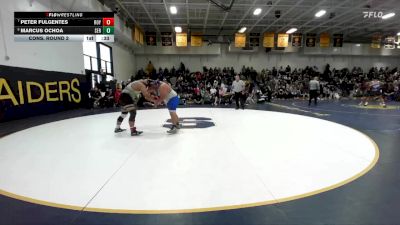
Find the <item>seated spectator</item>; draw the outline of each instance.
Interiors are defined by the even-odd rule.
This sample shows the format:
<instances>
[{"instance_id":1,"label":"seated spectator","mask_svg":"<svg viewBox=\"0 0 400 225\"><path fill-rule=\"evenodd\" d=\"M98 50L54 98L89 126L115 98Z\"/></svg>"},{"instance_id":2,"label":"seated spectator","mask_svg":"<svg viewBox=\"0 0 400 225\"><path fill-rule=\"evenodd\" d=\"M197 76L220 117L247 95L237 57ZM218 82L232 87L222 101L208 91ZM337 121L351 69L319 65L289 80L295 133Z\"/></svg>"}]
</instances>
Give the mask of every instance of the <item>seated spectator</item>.
<instances>
[{"instance_id":1,"label":"seated spectator","mask_svg":"<svg viewBox=\"0 0 400 225\"><path fill-rule=\"evenodd\" d=\"M227 88L221 85L221 86L218 93L219 97L219 104L223 104L227 105L232 103L233 94L229 92L227 92Z\"/></svg>"},{"instance_id":2,"label":"seated spectator","mask_svg":"<svg viewBox=\"0 0 400 225\"><path fill-rule=\"evenodd\" d=\"M89 93L90 104L90 108L96 108L100 106L100 99L102 98L101 93L97 85L96 84L94 88L92 88L92 89Z\"/></svg>"},{"instance_id":3,"label":"seated spectator","mask_svg":"<svg viewBox=\"0 0 400 225\"><path fill-rule=\"evenodd\" d=\"M136 79L143 79L145 77L145 73L142 67L138 72L135 78Z\"/></svg>"},{"instance_id":4,"label":"seated spectator","mask_svg":"<svg viewBox=\"0 0 400 225\"><path fill-rule=\"evenodd\" d=\"M216 80L214 80L213 85L214 88L217 88L218 84L218 81Z\"/></svg>"},{"instance_id":5,"label":"seated spectator","mask_svg":"<svg viewBox=\"0 0 400 225\"><path fill-rule=\"evenodd\" d=\"M206 90L205 91L202 96L203 100L203 104L212 104L213 102L212 96L209 90L208 89Z\"/></svg>"},{"instance_id":6,"label":"seated spectator","mask_svg":"<svg viewBox=\"0 0 400 225\"><path fill-rule=\"evenodd\" d=\"M109 108L114 106L114 96L112 92L112 89L107 89L104 96L100 99L99 104L100 102L100 107L105 108L103 107Z\"/></svg>"},{"instance_id":7,"label":"seated spectator","mask_svg":"<svg viewBox=\"0 0 400 225\"><path fill-rule=\"evenodd\" d=\"M200 90L199 86L196 86L193 90L194 95L198 95L201 96L200 91Z\"/></svg>"},{"instance_id":8,"label":"seated spectator","mask_svg":"<svg viewBox=\"0 0 400 225\"><path fill-rule=\"evenodd\" d=\"M195 104L203 104L203 100L201 94L200 93L196 94L198 93L194 94L194 99L193 99Z\"/></svg>"},{"instance_id":9,"label":"seated spectator","mask_svg":"<svg viewBox=\"0 0 400 225\"><path fill-rule=\"evenodd\" d=\"M383 87L383 92L384 96L388 99L386 100L392 101L390 100L395 100L395 88L393 84L393 82L390 82L386 83Z\"/></svg>"},{"instance_id":10,"label":"seated spectator","mask_svg":"<svg viewBox=\"0 0 400 225\"><path fill-rule=\"evenodd\" d=\"M256 97L254 89L253 90L253 91L247 94L247 98L246 99L245 104L255 104L256 102Z\"/></svg>"}]
</instances>

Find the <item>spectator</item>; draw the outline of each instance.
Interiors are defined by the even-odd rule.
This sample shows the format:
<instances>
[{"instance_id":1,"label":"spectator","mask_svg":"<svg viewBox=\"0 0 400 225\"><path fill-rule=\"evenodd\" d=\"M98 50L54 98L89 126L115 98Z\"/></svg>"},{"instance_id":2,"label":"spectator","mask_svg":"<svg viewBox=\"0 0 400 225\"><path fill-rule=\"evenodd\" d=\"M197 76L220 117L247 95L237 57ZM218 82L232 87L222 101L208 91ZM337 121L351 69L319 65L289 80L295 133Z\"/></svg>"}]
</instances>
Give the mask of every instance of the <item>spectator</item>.
<instances>
[{"instance_id":1,"label":"spectator","mask_svg":"<svg viewBox=\"0 0 400 225\"><path fill-rule=\"evenodd\" d=\"M235 77L235 81L233 81L232 86L232 91L233 91L236 104L236 109L239 109L240 105L243 110L244 109L245 97L244 93L245 91L245 83L241 80L240 79L239 75L236 75ZM240 104L239 103L240 101Z\"/></svg>"},{"instance_id":2,"label":"spectator","mask_svg":"<svg viewBox=\"0 0 400 225\"><path fill-rule=\"evenodd\" d=\"M201 94L199 93L195 93L194 98L194 103L197 104L203 104L203 100Z\"/></svg>"},{"instance_id":3,"label":"spectator","mask_svg":"<svg viewBox=\"0 0 400 225\"><path fill-rule=\"evenodd\" d=\"M309 104L308 104L310 107L312 99L314 99L314 105L317 105L317 100L318 94L320 87L320 85L318 81L318 77L314 77L314 79L309 82L309 91L310 89L309 96Z\"/></svg>"},{"instance_id":4,"label":"spectator","mask_svg":"<svg viewBox=\"0 0 400 225\"><path fill-rule=\"evenodd\" d=\"M114 106L114 96L112 90L113 89L107 89L105 93L104 97L101 98L99 102L100 102L100 107L105 107L110 108Z\"/></svg>"},{"instance_id":5,"label":"spectator","mask_svg":"<svg viewBox=\"0 0 400 225\"><path fill-rule=\"evenodd\" d=\"M98 85L95 85L94 89L93 87L92 89L89 93L90 101L90 108L96 108L100 106L100 99L102 98L101 93L98 87Z\"/></svg>"},{"instance_id":6,"label":"spectator","mask_svg":"<svg viewBox=\"0 0 400 225\"><path fill-rule=\"evenodd\" d=\"M120 96L122 92L121 86L122 85L118 84L117 83L116 88L114 95L114 101L116 106L119 106L119 102Z\"/></svg>"},{"instance_id":7,"label":"spectator","mask_svg":"<svg viewBox=\"0 0 400 225\"><path fill-rule=\"evenodd\" d=\"M180 64L179 70L182 72L185 72L186 70L185 66L182 61Z\"/></svg>"},{"instance_id":8,"label":"spectator","mask_svg":"<svg viewBox=\"0 0 400 225\"><path fill-rule=\"evenodd\" d=\"M146 70L147 74L151 75L152 73L153 75L154 67L151 61L150 60L146 68Z\"/></svg>"},{"instance_id":9,"label":"spectator","mask_svg":"<svg viewBox=\"0 0 400 225\"><path fill-rule=\"evenodd\" d=\"M145 75L143 68L141 68L138 72L136 77L134 78L137 80L142 79L146 76Z\"/></svg>"}]
</instances>

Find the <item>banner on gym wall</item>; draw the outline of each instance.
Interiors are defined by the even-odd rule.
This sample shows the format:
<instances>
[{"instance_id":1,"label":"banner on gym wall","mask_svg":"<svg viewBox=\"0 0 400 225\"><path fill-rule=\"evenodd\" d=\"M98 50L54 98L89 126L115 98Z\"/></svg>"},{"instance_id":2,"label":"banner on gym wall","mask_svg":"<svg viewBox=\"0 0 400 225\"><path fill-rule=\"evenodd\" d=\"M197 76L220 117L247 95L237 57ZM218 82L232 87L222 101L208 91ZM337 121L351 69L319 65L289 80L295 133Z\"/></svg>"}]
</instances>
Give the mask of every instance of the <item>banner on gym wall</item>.
<instances>
[{"instance_id":1,"label":"banner on gym wall","mask_svg":"<svg viewBox=\"0 0 400 225\"><path fill-rule=\"evenodd\" d=\"M77 74L49 71L38 70L0 65L0 122L29 117L39 115L48 114L75 108L83 107L87 101L90 85L86 83L86 76Z\"/></svg>"},{"instance_id":2,"label":"banner on gym wall","mask_svg":"<svg viewBox=\"0 0 400 225\"><path fill-rule=\"evenodd\" d=\"M135 25L134 30L135 39L136 43L140 43L140 32L141 34L139 27Z\"/></svg>"},{"instance_id":3,"label":"banner on gym wall","mask_svg":"<svg viewBox=\"0 0 400 225\"><path fill-rule=\"evenodd\" d=\"M146 44L149 46L155 46L157 45L156 38L156 32L146 32Z\"/></svg>"},{"instance_id":4,"label":"banner on gym wall","mask_svg":"<svg viewBox=\"0 0 400 225\"><path fill-rule=\"evenodd\" d=\"M395 36L389 36L385 38L384 43L384 48L387 49L395 49Z\"/></svg>"},{"instance_id":5,"label":"banner on gym wall","mask_svg":"<svg viewBox=\"0 0 400 225\"><path fill-rule=\"evenodd\" d=\"M176 46L179 47L187 47L187 33L176 33Z\"/></svg>"},{"instance_id":6,"label":"banner on gym wall","mask_svg":"<svg viewBox=\"0 0 400 225\"><path fill-rule=\"evenodd\" d=\"M250 40L249 46L252 47L258 47L259 45L260 33L250 33L249 36L249 42Z\"/></svg>"},{"instance_id":7,"label":"banner on gym wall","mask_svg":"<svg viewBox=\"0 0 400 225\"><path fill-rule=\"evenodd\" d=\"M397 34L395 43L397 47L397 49L400 49L400 35L398 35Z\"/></svg>"},{"instance_id":8,"label":"banner on gym wall","mask_svg":"<svg viewBox=\"0 0 400 225\"><path fill-rule=\"evenodd\" d=\"M163 46L172 46L172 33L170 32L161 32L162 47Z\"/></svg>"},{"instance_id":9,"label":"banner on gym wall","mask_svg":"<svg viewBox=\"0 0 400 225\"><path fill-rule=\"evenodd\" d=\"M328 33L324 32L326 33L321 33L320 36L320 46L321 48L325 48L330 46L330 38L329 33Z\"/></svg>"},{"instance_id":10,"label":"banner on gym wall","mask_svg":"<svg viewBox=\"0 0 400 225\"><path fill-rule=\"evenodd\" d=\"M397 49L400 49L400 35L397 35L396 38L397 41L395 42L397 46Z\"/></svg>"},{"instance_id":11,"label":"banner on gym wall","mask_svg":"<svg viewBox=\"0 0 400 225\"><path fill-rule=\"evenodd\" d=\"M372 36L372 39L371 48L378 48L378 50L381 46L381 43L382 35L378 34L376 34Z\"/></svg>"},{"instance_id":12,"label":"banner on gym wall","mask_svg":"<svg viewBox=\"0 0 400 225\"><path fill-rule=\"evenodd\" d=\"M316 34L314 33L310 33L306 35L306 47L315 47L316 45Z\"/></svg>"},{"instance_id":13,"label":"banner on gym wall","mask_svg":"<svg viewBox=\"0 0 400 225\"><path fill-rule=\"evenodd\" d=\"M246 43L246 34L242 33L236 33L235 36L235 47L238 48L245 47Z\"/></svg>"},{"instance_id":14,"label":"banner on gym wall","mask_svg":"<svg viewBox=\"0 0 400 225\"><path fill-rule=\"evenodd\" d=\"M139 43L142 45L144 45L144 37L143 32L140 32L139 37Z\"/></svg>"},{"instance_id":15,"label":"banner on gym wall","mask_svg":"<svg viewBox=\"0 0 400 225\"><path fill-rule=\"evenodd\" d=\"M343 47L343 34L333 34L333 47Z\"/></svg>"},{"instance_id":16,"label":"banner on gym wall","mask_svg":"<svg viewBox=\"0 0 400 225\"><path fill-rule=\"evenodd\" d=\"M278 38L277 47L283 48L288 47L289 34L284 34L280 33L279 35L278 33Z\"/></svg>"},{"instance_id":17,"label":"banner on gym wall","mask_svg":"<svg viewBox=\"0 0 400 225\"><path fill-rule=\"evenodd\" d=\"M270 32L266 33L264 33L263 43L263 47L268 48L273 48L274 46L274 38L275 34Z\"/></svg>"},{"instance_id":18,"label":"banner on gym wall","mask_svg":"<svg viewBox=\"0 0 400 225\"><path fill-rule=\"evenodd\" d=\"M202 45L203 40L202 39L202 34L200 33L192 33L191 38L191 46L194 47L201 47Z\"/></svg>"},{"instance_id":19,"label":"banner on gym wall","mask_svg":"<svg viewBox=\"0 0 400 225\"><path fill-rule=\"evenodd\" d=\"M296 34L292 34L292 46L295 47L302 47L302 34L300 33L294 33Z\"/></svg>"}]
</instances>

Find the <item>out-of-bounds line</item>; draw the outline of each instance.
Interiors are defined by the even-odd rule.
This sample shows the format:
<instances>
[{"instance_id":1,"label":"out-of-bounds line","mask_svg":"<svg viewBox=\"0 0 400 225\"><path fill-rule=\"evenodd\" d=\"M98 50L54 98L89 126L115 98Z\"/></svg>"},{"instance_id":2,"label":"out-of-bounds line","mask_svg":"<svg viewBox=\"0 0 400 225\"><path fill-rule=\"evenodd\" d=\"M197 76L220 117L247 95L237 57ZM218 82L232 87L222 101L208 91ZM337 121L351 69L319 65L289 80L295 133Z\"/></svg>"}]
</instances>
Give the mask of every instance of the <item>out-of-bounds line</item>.
<instances>
[{"instance_id":1,"label":"out-of-bounds line","mask_svg":"<svg viewBox=\"0 0 400 225\"><path fill-rule=\"evenodd\" d=\"M288 106L272 103L266 103L268 104L272 106L273 106L286 109L296 111L305 113L309 113L320 117L326 116L330 116L330 114L314 112L307 110L302 109L295 107Z\"/></svg>"},{"instance_id":2,"label":"out-of-bounds line","mask_svg":"<svg viewBox=\"0 0 400 225\"><path fill-rule=\"evenodd\" d=\"M369 115L367 116L377 116L394 117L399 117L400 115L396 114L389 114L371 113L359 112L355 112L339 110L335 110L323 108L315 108L315 110L331 112L334 112L348 114ZM296 103L292 103L292 105L301 108L305 108L307 107L297 105ZM349 108L348 106L347 108ZM366 110L368 110L367 108Z\"/></svg>"},{"instance_id":3,"label":"out-of-bounds line","mask_svg":"<svg viewBox=\"0 0 400 225\"><path fill-rule=\"evenodd\" d=\"M346 107L351 107L361 109L365 109L382 110L396 110L400 109L400 107L399 106L387 105L385 106L387 107L383 107L379 105L369 105L365 106L363 105L361 106L357 104L341 104L341 106Z\"/></svg>"},{"instance_id":4,"label":"out-of-bounds line","mask_svg":"<svg viewBox=\"0 0 400 225\"><path fill-rule=\"evenodd\" d=\"M84 211L86 211L86 210L91 202L95 199L104 188L125 165L130 159L134 155L138 152L136 151L132 151L128 156L122 163L111 175L96 192L83 207L80 211L80 213L75 216L71 221L71 224L74 224Z\"/></svg>"},{"instance_id":5,"label":"out-of-bounds line","mask_svg":"<svg viewBox=\"0 0 400 225\"><path fill-rule=\"evenodd\" d=\"M388 133L395 132L393 133L398 132L400 132L400 128L396 128L394 129L385 129L381 130L375 129L366 129L365 131L381 132Z\"/></svg>"}]
</instances>

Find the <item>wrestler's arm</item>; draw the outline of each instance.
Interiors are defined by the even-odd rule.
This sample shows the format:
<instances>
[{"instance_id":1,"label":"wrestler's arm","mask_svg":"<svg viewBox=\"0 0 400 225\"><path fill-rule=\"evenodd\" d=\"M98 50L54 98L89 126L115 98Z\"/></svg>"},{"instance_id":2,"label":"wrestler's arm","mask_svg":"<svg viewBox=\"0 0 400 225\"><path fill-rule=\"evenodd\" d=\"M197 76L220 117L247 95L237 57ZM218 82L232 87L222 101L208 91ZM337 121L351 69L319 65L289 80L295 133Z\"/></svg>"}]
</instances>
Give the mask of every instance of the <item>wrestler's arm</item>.
<instances>
[{"instance_id":1,"label":"wrestler's arm","mask_svg":"<svg viewBox=\"0 0 400 225\"><path fill-rule=\"evenodd\" d=\"M137 85L136 87L142 94L145 99L154 103L158 100L157 99L156 97L151 95L148 91L145 85L141 82L135 85Z\"/></svg>"},{"instance_id":2,"label":"wrestler's arm","mask_svg":"<svg viewBox=\"0 0 400 225\"><path fill-rule=\"evenodd\" d=\"M161 84L159 90L159 94L160 94L158 99L156 103L158 105L162 103L166 98L167 96L170 91L170 89L169 85L165 84Z\"/></svg>"}]
</instances>

